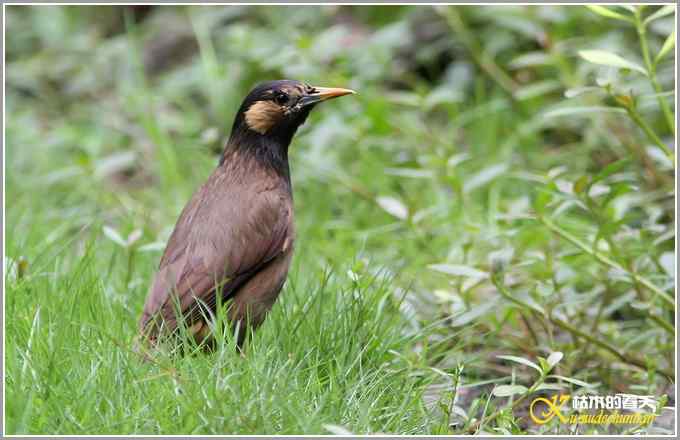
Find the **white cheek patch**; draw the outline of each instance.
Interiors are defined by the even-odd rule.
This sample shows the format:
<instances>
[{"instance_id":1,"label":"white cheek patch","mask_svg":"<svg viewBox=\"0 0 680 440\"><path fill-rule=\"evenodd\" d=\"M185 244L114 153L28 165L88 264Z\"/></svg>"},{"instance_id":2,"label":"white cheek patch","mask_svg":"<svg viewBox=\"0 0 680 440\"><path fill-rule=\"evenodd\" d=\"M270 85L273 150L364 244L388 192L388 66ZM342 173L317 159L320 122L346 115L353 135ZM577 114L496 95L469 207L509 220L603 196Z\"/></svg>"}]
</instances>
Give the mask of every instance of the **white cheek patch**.
<instances>
[{"instance_id":1,"label":"white cheek patch","mask_svg":"<svg viewBox=\"0 0 680 440\"><path fill-rule=\"evenodd\" d=\"M266 134L284 115L284 109L279 105L271 101L258 101L252 104L245 114L245 120L249 128L261 134Z\"/></svg>"}]
</instances>

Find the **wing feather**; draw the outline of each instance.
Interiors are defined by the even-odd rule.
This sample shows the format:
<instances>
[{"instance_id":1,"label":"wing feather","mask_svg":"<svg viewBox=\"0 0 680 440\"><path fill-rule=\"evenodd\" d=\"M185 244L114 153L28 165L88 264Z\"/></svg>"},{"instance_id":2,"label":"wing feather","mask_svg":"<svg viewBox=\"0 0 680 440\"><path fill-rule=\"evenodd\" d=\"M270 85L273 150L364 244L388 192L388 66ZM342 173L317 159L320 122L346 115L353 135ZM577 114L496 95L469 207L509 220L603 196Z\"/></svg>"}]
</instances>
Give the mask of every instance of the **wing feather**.
<instances>
[{"instance_id":1,"label":"wing feather","mask_svg":"<svg viewBox=\"0 0 680 440\"><path fill-rule=\"evenodd\" d=\"M142 330L148 329L150 322L155 322L153 328L156 332L161 322L171 330L177 328L178 312L190 321L197 319L205 312L200 309L201 302L213 310L217 302L217 292L221 293L222 301L226 301L250 278L285 250L293 236L292 203L289 190L273 177L261 176L256 180L229 178L228 171L220 166L194 195L183 211L169 240L146 302L140 324Z\"/></svg>"}]
</instances>

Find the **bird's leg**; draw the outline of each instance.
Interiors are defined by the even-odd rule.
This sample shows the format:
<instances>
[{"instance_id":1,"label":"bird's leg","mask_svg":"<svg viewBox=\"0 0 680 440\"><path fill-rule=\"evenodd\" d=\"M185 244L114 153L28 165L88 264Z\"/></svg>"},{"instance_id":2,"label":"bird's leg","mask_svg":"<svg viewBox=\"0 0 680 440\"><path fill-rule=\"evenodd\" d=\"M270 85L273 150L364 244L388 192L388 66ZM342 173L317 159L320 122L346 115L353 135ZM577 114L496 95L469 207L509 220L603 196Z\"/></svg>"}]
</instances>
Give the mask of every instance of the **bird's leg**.
<instances>
[{"instance_id":1,"label":"bird's leg","mask_svg":"<svg viewBox=\"0 0 680 440\"><path fill-rule=\"evenodd\" d=\"M236 339L236 350L240 357L245 359L245 351L244 344L245 346L247 324L243 320L239 319L234 324L234 336Z\"/></svg>"},{"instance_id":2,"label":"bird's leg","mask_svg":"<svg viewBox=\"0 0 680 440\"><path fill-rule=\"evenodd\" d=\"M190 326L188 330L189 334L193 337L196 344L202 346L204 352L209 352L214 351L216 344L215 339L209 324L204 321L199 321Z\"/></svg>"}]
</instances>

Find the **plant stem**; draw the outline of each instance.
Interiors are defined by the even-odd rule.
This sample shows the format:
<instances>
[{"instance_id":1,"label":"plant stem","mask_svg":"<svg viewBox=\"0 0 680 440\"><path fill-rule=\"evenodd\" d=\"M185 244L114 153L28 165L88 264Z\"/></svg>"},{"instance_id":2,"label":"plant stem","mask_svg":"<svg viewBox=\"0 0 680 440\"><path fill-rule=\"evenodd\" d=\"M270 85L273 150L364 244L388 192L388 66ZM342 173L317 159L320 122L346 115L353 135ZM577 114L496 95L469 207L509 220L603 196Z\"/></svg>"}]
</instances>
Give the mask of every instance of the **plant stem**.
<instances>
[{"instance_id":1,"label":"plant stem","mask_svg":"<svg viewBox=\"0 0 680 440\"><path fill-rule=\"evenodd\" d=\"M644 286L662 299L675 310L675 304L674 300L670 295L643 276L627 270L619 264L608 257L596 251L560 227L544 216L539 216L540 221L552 231L556 233L586 253L593 257L599 262L605 265L625 273L632 278L634 282L637 282Z\"/></svg>"},{"instance_id":2,"label":"plant stem","mask_svg":"<svg viewBox=\"0 0 680 440\"><path fill-rule=\"evenodd\" d=\"M640 42L642 52L649 78L653 88L657 94L657 99L664 115L667 124L673 136L675 133L674 116L673 116L667 101L660 95L663 91L656 77L656 64L652 62L649 51L646 35L646 29L645 25L641 19L641 11L636 8L635 16L635 23Z\"/></svg>"},{"instance_id":3,"label":"plant stem","mask_svg":"<svg viewBox=\"0 0 680 440\"><path fill-rule=\"evenodd\" d=\"M625 363L636 366L644 370L647 370L647 363L643 360L638 358L633 355L622 352L612 345L595 337L558 318L547 316L548 320L558 327L566 331L570 332L603 349L609 352ZM536 308L518 298L514 297L498 279L494 278L493 282L501 295L512 302L524 308L536 311L541 314ZM661 369L656 369L670 379L675 375L670 371Z\"/></svg>"},{"instance_id":4,"label":"plant stem","mask_svg":"<svg viewBox=\"0 0 680 440\"><path fill-rule=\"evenodd\" d=\"M473 433L479 429L485 424L495 419L507 409L514 409L530 395L544 382L545 378L545 374L542 374L540 378L523 394L516 400L511 404L509 408L500 409L478 421L468 428L468 432Z\"/></svg>"},{"instance_id":5,"label":"plant stem","mask_svg":"<svg viewBox=\"0 0 680 440\"><path fill-rule=\"evenodd\" d=\"M668 321L664 319L660 316L654 313L650 312L647 316L660 326L666 330L666 331L672 335L674 334L675 330L675 329Z\"/></svg>"},{"instance_id":6,"label":"plant stem","mask_svg":"<svg viewBox=\"0 0 680 440\"><path fill-rule=\"evenodd\" d=\"M642 118L635 108L633 104L624 107L628 114L633 120L645 133L649 139L662 149L667 156L674 162L674 152L668 148L665 144L658 136L653 130Z\"/></svg>"},{"instance_id":7,"label":"plant stem","mask_svg":"<svg viewBox=\"0 0 680 440\"><path fill-rule=\"evenodd\" d=\"M518 87L515 81L500 68L481 46L467 27L456 9L452 7L447 7L441 6L434 9L445 18L450 27L454 30L467 50L470 55L483 71L497 83L507 92L513 95Z\"/></svg>"},{"instance_id":8,"label":"plant stem","mask_svg":"<svg viewBox=\"0 0 680 440\"><path fill-rule=\"evenodd\" d=\"M610 296L611 298L609 282L605 281L606 287L602 300L599 305L594 319L590 328L590 334L594 334L597 332L601 317L605 307L609 304ZM590 343L586 343L585 347L583 348L583 352L587 353L590 347ZM579 326L583 325L582 321Z\"/></svg>"},{"instance_id":9,"label":"plant stem","mask_svg":"<svg viewBox=\"0 0 680 440\"><path fill-rule=\"evenodd\" d=\"M525 314L520 312L520 316L532 339L534 343L534 345L538 346L539 345L539 341L537 336L534 330L529 321L525 315Z\"/></svg>"}]
</instances>

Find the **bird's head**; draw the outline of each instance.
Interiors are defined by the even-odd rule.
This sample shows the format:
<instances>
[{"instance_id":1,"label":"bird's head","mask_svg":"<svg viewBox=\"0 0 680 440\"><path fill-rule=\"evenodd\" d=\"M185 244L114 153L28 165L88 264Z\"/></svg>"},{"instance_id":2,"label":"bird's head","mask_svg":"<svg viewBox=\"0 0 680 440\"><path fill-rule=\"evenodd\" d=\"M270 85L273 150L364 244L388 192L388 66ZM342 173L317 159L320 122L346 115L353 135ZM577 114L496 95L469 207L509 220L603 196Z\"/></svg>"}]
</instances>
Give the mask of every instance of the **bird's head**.
<instances>
[{"instance_id":1,"label":"bird's head","mask_svg":"<svg viewBox=\"0 0 680 440\"><path fill-rule=\"evenodd\" d=\"M236 133L247 134L276 142L287 148L298 127L304 122L314 106L322 101L354 93L351 89L316 87L294 80L279 80L262 83L256 86L245 98L237 114L232 132L232 136Z\"/></svg>"}]
</instances>

